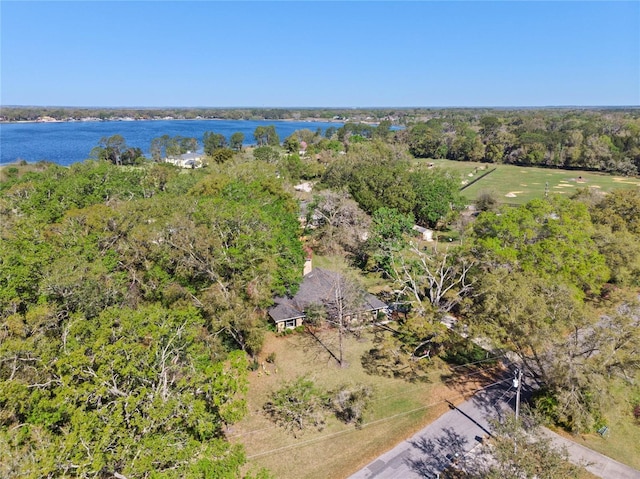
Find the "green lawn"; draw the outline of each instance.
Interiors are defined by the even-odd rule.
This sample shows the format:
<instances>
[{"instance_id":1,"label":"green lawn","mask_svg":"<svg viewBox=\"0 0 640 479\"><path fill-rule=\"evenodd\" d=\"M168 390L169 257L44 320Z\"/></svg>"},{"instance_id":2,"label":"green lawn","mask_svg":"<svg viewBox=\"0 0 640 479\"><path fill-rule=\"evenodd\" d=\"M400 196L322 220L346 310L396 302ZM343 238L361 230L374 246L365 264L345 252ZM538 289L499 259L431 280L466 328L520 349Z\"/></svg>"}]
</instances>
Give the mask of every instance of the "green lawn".
<instances>
[{"instance_id":1,"label":"green lawn","mask_svg":"<svg viewBox=\"0 0 640 479\"><path fill-rule=\"evenodd\" d=\"M442 362L436 362L428 383L411 383L401 380L367 375L361 367L360 356L371 347L370 336L366 334L360 341L349 337L346 348L348 367L342 369L310 345L300 333L281 337L271 333L267 337L261 356L259 370L250 373L249 415L231 428L227 435L232 442L243 444L248 458L247 472L265 467L278 479L316 478L321 479L341 479L354 473L449 410L447 401L459 404L475 390L492 381L492 374L478 375L477 371L467 370L465 375L452 376L452 370ZM309 430L295 438L270 422L262 412L262 406L272 391L301 375L307 375L321 388L330 389L343 384L369 384L374 390L374 400L365 415L365 423L361 429L345 425L330 417L323 431ZM275 353L275 364L263 361L270 353ZM591 479L595 477L583 469L581 479Z\"/></svg>"},{"instance_id":2,"label":"green lawn","mask_svg":"<svg viewBox=\"0 0 640 479\"><path fill-rule=\"evenodd\" d=\"M497 169L462 191L463 195L472 202L481 191L493 191L503 203L524 204L532 199L544 197L546 188L549 195L569 195L579 188L586 187L593 188L606 192L625 187L640 186L640 178L624 177L586 171L526 167L470 162L461 162L449 160L427 160L436 166L450 169L460 173L462 180L469 183L491 169Z\"/></svg>"},{"instance_id":3,"label":"green lawn","mask_svg":"<svg viewBox=\"0 0 640 479\"><path fill-rule=\"evenodd\" d=\"M604 438L596 433L589 434L571 435L561 431L556 431L583 445L636 469L640 470L640 422L635 419L632 413L634 405L640 400L640 387L636 386L635 390L621 380L614 380L610 385L609 394L610 398L607 403L604 413L606 424L610 429ZM636 385L640 380L640 371L635 378Z\"/></svg>"},{"instance_id":4,"label":"green lawn","mask_svg":"<svg viewBox=\"0 0 640 479\"><path fill-rule=\"evenodd\" d=\"M244 444L250 468L267 467L278 479L309 478L327 479L347 477L448 410L447 400L457 403L462 401L465 393L478 386L478 382L458 379L447 386L441 382L442 375L449 375L449 368L440 362L436 362L430 382L417 384L400 380L367 375L360 364L360 356L371 347L369 335L365 334L361 340L351 338L347 341L346 354L348 367L342 369L311 345L299 334L284 336L269 334L260 358L266 358L271 352L276 354L275 364L260 361L260 368L250 374L249 414L243 421L233 426L229 434L230 441ZM365 415L365 425L360 429L345 425L334 418L329 419L323 431L308 431L295 438L269 421L262 412L262 407L270 392L291 380L306 373L321 388L330 389L343 384L368 384L374 389L374 398L370 408Z\"/></svg>"}]
</instances>

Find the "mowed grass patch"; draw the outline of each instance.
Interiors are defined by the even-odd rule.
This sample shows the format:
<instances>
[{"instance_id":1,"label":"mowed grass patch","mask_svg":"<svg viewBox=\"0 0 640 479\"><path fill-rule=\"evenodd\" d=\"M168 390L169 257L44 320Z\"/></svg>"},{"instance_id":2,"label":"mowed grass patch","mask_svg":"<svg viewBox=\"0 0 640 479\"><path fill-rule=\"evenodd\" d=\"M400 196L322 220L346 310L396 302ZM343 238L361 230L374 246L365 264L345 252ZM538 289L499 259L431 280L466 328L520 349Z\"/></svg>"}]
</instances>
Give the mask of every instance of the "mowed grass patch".
<instances>
[{"instance_id":1,"label":"mowed grass patch","mask_svg":"<svg viewBox=\"0 0 640 479\"><path fill-rule=\"evenodd\" d=\"M596 433L572 435L564 431L555 431L576 442L636 469L640 471L640 422L633 417L633 407L640 397L640 390L637 386L635 389L621 380L614 380L610 385L608 393L610 398L605 409L605 422L610 431L603 437ZM640 373L636 373L636 385L640 380Z\"/></svg>"},{"instance_id":2,"label":"mowed grass patch","mask_svg":"<svg viewBox=\"0 0 640 479\"><path fill-rule=\"evenodd\" d=\"M502 203L523 204L535 198L543 198L547 189L549 195L571 195L578 188L592 188L605 192L623 188L640 187L640 178L624 177L588 171L528 167L471 162L461 162L449 160L430 160L435 166L449 169L459 173L462 181L470 183L491 169L497 169L462 191L462 194L472 203L482 191L493 191Z\"/></svg>"},{"instance_id":3,"label":"mowed grass patch","mask_svg":"<svg viewBox=\"0 0 640 479\"><path fill-rule=\"evenodd\" d=\"M271 334L267 337L260 359L260 369L250 373L249 415L229 432L230 441L244 445L250 468L266 467L279 479L306 477L327 479L347 477L420 429L448 410L447 400L458 403L474 390L482 386L476 381L468 381L462 389L459 381L450 388L439 380L450 372L449 368L437 359L428 383L411 383L401 380L368 375L363 369L360 360L363 353L372 347L370 333L365 333L361 339L347 338L345 348L348 367L342 369L324 353L319 353L307 336L300 334L281 336ZM302 375L309 377L322 389L329 390L344 384L367 384L373 388L374 396L361 429L346 425L329 416L326 426L322 431L308 430L296 437L275 425L263 414L262 408L271 392ZM265 359L271 353L275 353L275 363L267 363Z\"/></svg>"}]
</instances>

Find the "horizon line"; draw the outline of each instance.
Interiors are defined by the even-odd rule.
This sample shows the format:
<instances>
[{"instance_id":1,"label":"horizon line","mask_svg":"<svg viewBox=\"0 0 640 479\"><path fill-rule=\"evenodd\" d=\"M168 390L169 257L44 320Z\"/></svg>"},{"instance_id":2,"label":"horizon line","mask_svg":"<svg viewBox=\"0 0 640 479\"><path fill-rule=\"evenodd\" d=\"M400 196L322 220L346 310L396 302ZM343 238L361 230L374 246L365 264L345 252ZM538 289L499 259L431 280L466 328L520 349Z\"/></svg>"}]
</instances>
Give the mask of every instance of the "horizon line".
<instances>
[{"instance_id":1,"label":"horizon line","mask_svg":"<svg viewBox=\"0 0 640 479\"><path fill-rule=\"evenodd\" d=\"M295 109L312 110L322 109L337 110L393 109L543 109L576 108L586 109L595 108L640 108L640 105L624 105L620 104L602 105L573 105L569 104L563 105L475 105L463 106L465 105L436 106L173 106L169 105L163 106L111 106L89 105L82 106L72 105L38 105L10 104L8 105L0 105L0 108L37 108L90 109L127 109L131 110L152 109L173 109L177 110L200 109L210 109L214 110L231 109L264 109L287 110Z\"/></svg>"}]
</instances>

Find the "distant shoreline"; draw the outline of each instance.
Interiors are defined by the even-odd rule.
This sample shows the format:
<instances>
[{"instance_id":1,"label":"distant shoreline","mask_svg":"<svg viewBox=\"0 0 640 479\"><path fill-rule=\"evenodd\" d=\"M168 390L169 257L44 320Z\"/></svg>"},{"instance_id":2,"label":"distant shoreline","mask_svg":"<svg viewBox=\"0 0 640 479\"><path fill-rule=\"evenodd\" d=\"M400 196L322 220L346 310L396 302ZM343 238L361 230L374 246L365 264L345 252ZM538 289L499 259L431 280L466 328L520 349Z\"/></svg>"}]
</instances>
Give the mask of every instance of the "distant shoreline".
<instances>
[{"instance_id":1,"label":"distant shoreline","mask_svg":"<svg viewBox=\"0 0 640 479\"><path fill-rule=\"evenodd\" d=\"M28 124L41 123L45 124L52 123L102 123L115 122L113 123L126 122L155 121L257 121L272 122L331 123L345 123L349 120L339 119L307 118L297 119L293 118L279 119L236 119L214 118L115 118L105 119L91 118L89 119L62 119L64 120L52 119L20 120L12 121L0 120L0 124ZM380 122L359 121L359 123L364 123L376 125Z\"/></svg>"},{"instance_id":2,"label":"distant shoreline","mask_svg":"<svg viewBox=\"0 0 640 479\"><path fill-rule=\"evenodd\" d=\"M323 135L326 129L336 130L345 124L334 120L315 122L308 119L297 121L292 119L282 120L253 120L195 119L182 122L180 118L167 119L164 115L156 119L124 120L107 119L100 120L41 122L19 120L0 124L2 135L2 147L0 151L0 163L6 164L22 158L30 162L47 160L63 165L67 165L87 159L91 151L104 138L119 135L126 139L127 146L140 148L146 156L150 156L150 145L155 138L159 138L166 134L171 137L197 138L199 147L202 147L202 135L209 130L224 135L228 142L233 134L239 132L244 135L243 145L254 144L255 129L259 127L274 126L280 138L284 139L299 130L308 130L314 132L321 128Z\"/></svg>"}]
</instances>

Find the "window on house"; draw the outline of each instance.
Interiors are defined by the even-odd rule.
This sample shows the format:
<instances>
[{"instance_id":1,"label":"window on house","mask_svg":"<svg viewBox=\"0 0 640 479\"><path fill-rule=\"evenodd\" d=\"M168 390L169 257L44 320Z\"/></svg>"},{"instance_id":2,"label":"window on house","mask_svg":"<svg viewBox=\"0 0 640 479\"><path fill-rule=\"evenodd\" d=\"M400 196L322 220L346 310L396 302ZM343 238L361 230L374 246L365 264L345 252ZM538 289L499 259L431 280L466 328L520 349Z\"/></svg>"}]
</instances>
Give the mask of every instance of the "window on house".
<instances>
[{"instance_id":1,"label":"window on house","mask_svg":"<svg viewBox=\"0 0 640 479\"><path fill-rule=\"evenodd\" d=\"M296 320L294 319L290 319L285 321L285 328L295 328L296 326Z\"/></svg>"}]
</instances>

